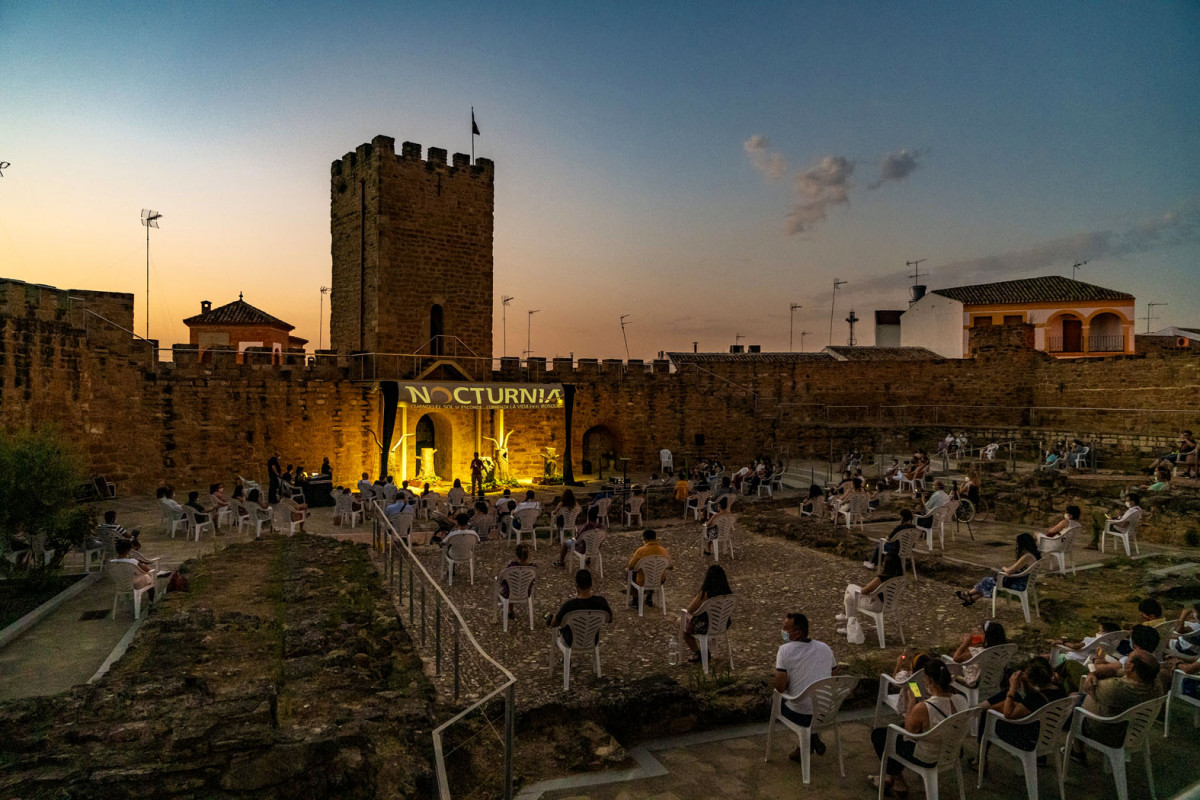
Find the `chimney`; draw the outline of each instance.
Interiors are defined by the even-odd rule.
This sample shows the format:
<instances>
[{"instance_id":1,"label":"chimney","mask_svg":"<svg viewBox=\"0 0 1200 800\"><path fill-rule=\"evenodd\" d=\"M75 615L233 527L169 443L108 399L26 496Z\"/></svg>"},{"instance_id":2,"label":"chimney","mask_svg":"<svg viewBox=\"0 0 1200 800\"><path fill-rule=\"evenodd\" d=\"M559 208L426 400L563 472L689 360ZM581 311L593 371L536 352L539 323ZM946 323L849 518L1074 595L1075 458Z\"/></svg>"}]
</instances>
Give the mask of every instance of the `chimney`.
<instances>
[{"instance_id":1,"label":"chimney","mask_svg":"<svg viewBox=\"0 0 1200 800\"><path fill-rule=\"evenodd\" d=\"M747 353L761 353L761 345L747 345Z\"/></svg>"},{"instance_id":2,"label":"chimney","mask_svg":"<svg viewBox=\"0 0 1200 800\"><path fill-rule=\"evenodd\" d=\"M211 309L211 301L205 300L201 300L201 313L208 313Z\"/></svg>"},{"instance_id":3,"label":"chimney","mask_svg":"<svg viewBox=\"0 0 1200 800\"><path fill-rule=\"evenodd\" d=\"M910 292L911 298L910 305L922 299L926 293L926 285L917 284L911 287Z\"/></svg>"},{"instance_id":4,"label":"chimney","mask_svg":"<svg viewBox=\"0 0 1200 800\"><path fill-rule=\"evenodd\" d=\"M740 354L744 352L744 346L739 344L735 344L730 346L730 354Z\"/></svg>"},{"instance_id":5,"label":"chimney","mask_svg":"<svg viewBox=\"0 0 1200 800\"><path fill-rule=\"evenodd\" d=\"M698 353L698 341L694 341L693 344L693 353Z\"/></svg>"}]
</instances>

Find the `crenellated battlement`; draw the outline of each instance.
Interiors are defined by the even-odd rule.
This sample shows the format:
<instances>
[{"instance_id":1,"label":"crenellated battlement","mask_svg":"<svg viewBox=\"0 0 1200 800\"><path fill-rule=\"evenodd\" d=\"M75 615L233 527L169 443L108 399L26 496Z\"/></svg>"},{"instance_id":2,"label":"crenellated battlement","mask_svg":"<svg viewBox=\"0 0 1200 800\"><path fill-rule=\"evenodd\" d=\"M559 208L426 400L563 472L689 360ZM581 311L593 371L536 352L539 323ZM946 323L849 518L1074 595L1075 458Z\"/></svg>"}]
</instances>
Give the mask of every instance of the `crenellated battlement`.
<instances>
[{"instance_id":1,"label":"crenellated battlement","mask_svg":"<svg viewBox=\"0 0 1200 800\"><path fill-rule=\"evenodd\" d=\"M442 173L451 176L465 176L469 178L490 182L494 181L494 162L486 158L478 158L473 165L468 154L454 153L452 159L448 161L448 152L445 148L429 147L423 160L421 143L402 142L400 154L396 154L394 137L378 135L368 143L361 144L353 151L346 153L342 158L331 162L331 176L335 179L347 179L361 169L378 169L381 164L390 160L407 168L419 165L427 171Z\"/></svg>"}]
</instances>

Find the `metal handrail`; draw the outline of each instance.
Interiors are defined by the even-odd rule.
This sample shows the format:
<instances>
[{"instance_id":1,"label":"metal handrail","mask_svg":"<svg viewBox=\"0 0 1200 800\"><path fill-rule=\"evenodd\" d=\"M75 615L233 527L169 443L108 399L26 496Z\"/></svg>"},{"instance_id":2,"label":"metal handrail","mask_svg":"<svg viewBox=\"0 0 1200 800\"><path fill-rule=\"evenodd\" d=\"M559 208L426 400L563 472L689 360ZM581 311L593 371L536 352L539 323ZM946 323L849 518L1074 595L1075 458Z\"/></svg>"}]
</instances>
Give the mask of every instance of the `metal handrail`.
<instances>
[{"instance_id":1,"label":"metal handrail","mask_svg":"<svg viewBox=\"0 0 1200 800\"><path fill-rule=\"evenodd\" d=\"M513 674L488 654L474 637L461 613L413 552L408 542L397 533L378 501L372 500L374 545L379 549L386 540L387 563L390 572L393 548L400 548L410 561L410 570L417 570L427 584L433 588L438 606L448 608L458 622L458 630L465 635L468 643L506 679L501 685L433 730L433 739L440 800L451 800L443 750L443 737L446 730L469 714L502 693L505 697L504 780L504 800L512 800L512 760L515 723L515 688L517 680ZM459 660L456 648L454 663L456 692L459 684ZM441 675L440 637L439 649L435 662L435 673Z\"/></svg>"}]
</instances>

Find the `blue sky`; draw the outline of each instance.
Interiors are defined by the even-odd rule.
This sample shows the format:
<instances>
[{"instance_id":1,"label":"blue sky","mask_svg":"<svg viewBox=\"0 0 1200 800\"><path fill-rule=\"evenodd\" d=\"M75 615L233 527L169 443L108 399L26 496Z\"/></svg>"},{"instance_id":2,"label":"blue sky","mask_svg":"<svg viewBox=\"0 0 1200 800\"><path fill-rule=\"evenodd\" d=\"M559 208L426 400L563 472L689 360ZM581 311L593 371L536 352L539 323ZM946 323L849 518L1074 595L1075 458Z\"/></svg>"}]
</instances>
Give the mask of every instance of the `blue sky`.
<instances>
[{"instance_id":1,"label":"blue sky","mask_svg":"<svg viewBox=\"0 0 1200 800\"><path fill-rule=\"evenodd\" d=\"M630 355L650 358L661 349L725 349L737 334L768 349L787 349L789 302L810 349L828 342L830 284L841 277L834 340L845 341L844 312L904 306L906 260L925 257L931 287L1049 273L1088 258L1079 278L1136 294L1140 314L1148 300L1169 302L1154 324L1200 325L1200 6L1195 3L751 3L203 4L0 2L0 160L13 162L0 181L0 275L55 285L137 292L140 332L146 256L137 212L146 205L165 214L152 242L151 334L166 344L187 339L181 322L204 299L225 303L245 290L247 300L291 322L316 345L320 286L329 282L328 163L377 134L468 152L471 105L482 129L475 153L496 160L496 295L511 294L509 353L524 349L524 311L535 308L532 343L535 355L622 356L619 314L631 314ZM874 189L883 159L904 152L907 166ZM756 135L770 144L745 150Z\"/></svg>"}]
</instances>

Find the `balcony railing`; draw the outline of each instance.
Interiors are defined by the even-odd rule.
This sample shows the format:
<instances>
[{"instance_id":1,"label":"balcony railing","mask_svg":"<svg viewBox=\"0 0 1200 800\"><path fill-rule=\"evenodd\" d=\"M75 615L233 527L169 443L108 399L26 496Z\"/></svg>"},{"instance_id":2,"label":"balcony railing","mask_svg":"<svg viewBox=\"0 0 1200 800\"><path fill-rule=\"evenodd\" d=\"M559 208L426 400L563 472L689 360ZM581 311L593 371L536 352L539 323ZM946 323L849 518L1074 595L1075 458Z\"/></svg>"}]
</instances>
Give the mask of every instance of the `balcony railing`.
<instances>
[{"instance_id":1,"label":"balcony railing","mask_svg":"<svg viewBox=\"0 0 1200 800\"><path fill-rule=\"evenodd\" d=\"M1087 353L1120 353L1125 351L1125 335L1106 335L1102 336L1086 336ZM1083 353L1083 338L1075 339L1074 341L1064 342L1064 336L1049 336L1047 351L1051 353Z\"/></svg>"},{"instance_id":2,"label":"balcony railing","mask_svg":"<svg viewBox=\"0 0 1200 800\"><path fill-rule=\"evenodd\" d=\"M1053 353L1079 353L1083 352L1082 345L1082 340L1077 338L1072 341L1065 342L1063 336L1052 336L1048 338L1048 352Z\"/></svg>"}]
</instances>

